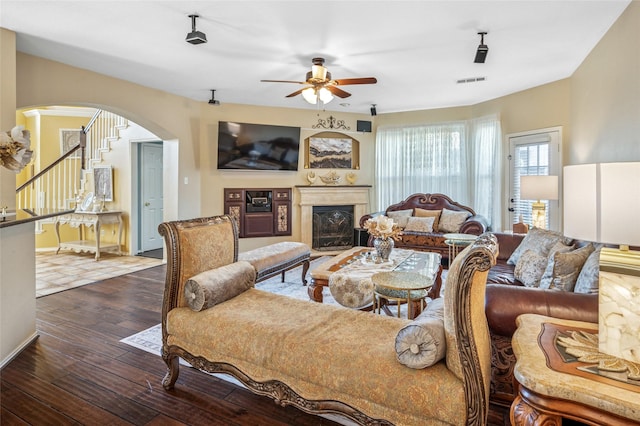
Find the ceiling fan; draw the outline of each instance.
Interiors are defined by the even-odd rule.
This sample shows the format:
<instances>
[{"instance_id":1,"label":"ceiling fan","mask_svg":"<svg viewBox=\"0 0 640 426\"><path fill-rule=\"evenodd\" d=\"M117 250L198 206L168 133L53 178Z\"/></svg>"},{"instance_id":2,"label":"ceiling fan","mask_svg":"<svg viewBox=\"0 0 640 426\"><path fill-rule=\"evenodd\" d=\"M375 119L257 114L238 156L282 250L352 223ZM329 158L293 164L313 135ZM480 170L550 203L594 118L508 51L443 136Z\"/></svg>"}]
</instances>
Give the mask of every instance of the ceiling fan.
<instances>
[{"instance_id":1,"label":"ceiling fan","mask_svg":"<svg viewBox=\"0 0 640 426\"><path fill-rule=\"evenodd\" d=\"M373 84L377 83L377 79L373 77L338 79L332 79L331 74L324 65L325 59L318 57L312 59L312 70L307 72L305 81L275 80L261 80L261 82L270 82L287 83L304 84L308 86L298 90L285 97L293 97L301 94L308 103L316 104L319 98L323 103L327 103L332 100L334 95L344 99L352 95L336 86L360 84Z\"/></svg>"}]
</instances>

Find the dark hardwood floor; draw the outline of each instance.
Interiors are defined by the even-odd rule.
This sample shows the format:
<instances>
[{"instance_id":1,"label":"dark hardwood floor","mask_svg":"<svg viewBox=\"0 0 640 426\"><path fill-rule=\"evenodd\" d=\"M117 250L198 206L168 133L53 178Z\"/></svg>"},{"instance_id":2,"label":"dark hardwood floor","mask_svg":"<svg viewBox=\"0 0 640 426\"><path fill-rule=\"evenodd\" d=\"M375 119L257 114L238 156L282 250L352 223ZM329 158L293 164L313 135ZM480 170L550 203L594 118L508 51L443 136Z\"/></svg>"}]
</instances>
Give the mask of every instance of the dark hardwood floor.
<instances>
[{"instance_id":1,"label":"dark hardwood floor","mask_svg":"<svg viewBox=\"0 0 640 426\"><path fill-rule=\"evenodd\" d=\"M161 358L119 342L123 338L159 323L164 282L165 266L160 266L37 299L37 327L40 337L1 371L0 402L1 406L0 421L1 425L119 425L123 424L156 425L335 425L335 423L320 417L309 415L292 407L280 407L268 398L255 395L245 389L187 367L182 367L175 390L168 392L161 387L161 380L167 368Z\"/></svg>"},{"instance_id":2,"label":"dark hardwood floor","mask_svg":"<svg viewBox=\"0 0 640 426\"><path fill-rule=\"evenodd\" d=\"M43 297L37 299L37 329L40 337L0 371L0 422L1 426L20 425L119 425L123 424L150 425L311 425L337 425L332 421L305 413L292 407L280 407L269 398L258 396L228 382L187 367L182 367L175 390L168 392L161 387L161 380L167 369L160 357L118 342L123 338L159 323L165 270L163 265ZM489 424L508 425L508 412L492 408Z\"/></svg>"}]
</instances>

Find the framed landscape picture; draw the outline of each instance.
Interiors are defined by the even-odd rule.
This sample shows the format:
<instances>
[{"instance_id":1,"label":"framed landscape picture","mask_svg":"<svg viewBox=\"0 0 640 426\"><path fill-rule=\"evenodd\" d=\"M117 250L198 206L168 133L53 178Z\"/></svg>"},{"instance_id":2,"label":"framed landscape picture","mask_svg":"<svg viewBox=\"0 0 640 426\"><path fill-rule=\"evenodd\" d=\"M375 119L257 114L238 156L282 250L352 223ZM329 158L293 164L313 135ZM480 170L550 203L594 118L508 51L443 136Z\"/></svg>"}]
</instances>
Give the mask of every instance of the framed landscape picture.
<instances>
[{"instance_id":1,"label":"framed landscape picture","mask_svg":"<svg viewBox=\"0 0 640 426\"><path fill-rule=\"evenodd\" d=\"M321 132L310 137L305 140L305 168L338 169L359 169L359 142L350 136L336 132Z\"/></svg>"}]
</instances>

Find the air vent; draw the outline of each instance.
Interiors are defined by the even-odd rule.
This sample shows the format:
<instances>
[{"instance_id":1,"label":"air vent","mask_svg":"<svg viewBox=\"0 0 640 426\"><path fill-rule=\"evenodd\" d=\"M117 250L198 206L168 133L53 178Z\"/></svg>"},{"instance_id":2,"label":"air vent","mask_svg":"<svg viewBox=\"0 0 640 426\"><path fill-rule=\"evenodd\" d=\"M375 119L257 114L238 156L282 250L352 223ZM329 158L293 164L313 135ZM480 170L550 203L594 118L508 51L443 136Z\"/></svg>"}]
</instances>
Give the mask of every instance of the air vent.
<instances>
[{"instance_id":1,"label":"air vent","mask_svg":"<svg viewBox=\"0 0 640 426\"><path fill-rule=\"evenodd\" d=\"M485 81L486 79L486 77L471 77L473 78L469 78L461 79L457 80L457 84L460 84L478 82Z\"/></svg>"}]
</instances>

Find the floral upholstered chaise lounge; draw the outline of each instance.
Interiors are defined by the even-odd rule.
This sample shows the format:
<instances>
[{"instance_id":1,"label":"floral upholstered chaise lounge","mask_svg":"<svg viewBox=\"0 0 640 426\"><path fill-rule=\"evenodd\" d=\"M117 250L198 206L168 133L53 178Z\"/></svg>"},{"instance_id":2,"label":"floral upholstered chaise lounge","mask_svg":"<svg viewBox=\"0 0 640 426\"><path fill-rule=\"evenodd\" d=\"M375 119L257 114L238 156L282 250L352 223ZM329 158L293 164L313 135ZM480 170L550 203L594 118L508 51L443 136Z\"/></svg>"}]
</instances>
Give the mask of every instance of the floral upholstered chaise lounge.
<instances>
[{"instance_id":1,"label":"floral upholstered chaise lounge","mask_svg":"<svg viewBox=\"0 0 640 426\"><path fill-rule=\"evenodd\" d=\"M168 390L178 386L179 358L204 371L228 374L235 377L253 392L270 397L283 406L291 405L312 414L338 413L362 425L485 424L487 419L491 348L484 308L486 276L497 255L497 244L493 234L485 234L456 258L448 275L444 298L444 318L440 320L444 358L425 368L409 367L400 363L395 345L399 332L413 325L412 321L272 294L255 288L255 271L248 262L237 260L237 229L230 216L222 216L162 223L160 229L168 249L167 273L162 313L162 356L169 369L162 385Z\"/></svg>"}]
</instances>

